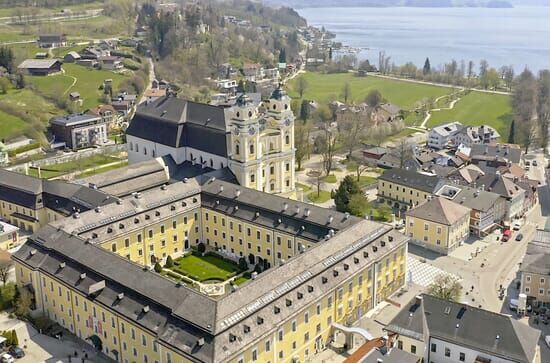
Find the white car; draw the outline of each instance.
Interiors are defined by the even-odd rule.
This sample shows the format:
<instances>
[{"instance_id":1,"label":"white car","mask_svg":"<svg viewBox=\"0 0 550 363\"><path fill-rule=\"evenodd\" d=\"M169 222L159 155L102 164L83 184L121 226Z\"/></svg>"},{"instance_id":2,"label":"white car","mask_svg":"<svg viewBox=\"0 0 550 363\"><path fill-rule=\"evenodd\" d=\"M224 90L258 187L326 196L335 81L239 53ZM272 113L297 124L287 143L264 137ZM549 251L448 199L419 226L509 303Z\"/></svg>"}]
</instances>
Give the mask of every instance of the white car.
<instances>
[{"instance_id":1,"label":"white car","mask_svg":"<svg viewBox=\"0 0 550 363\"><path fill-rule=\"evenodd\" d=\"M0 359L1 362L4 363L13 363L15 360L10 354L6 353L7 354L2 355Z\"/></svg>"},{"instance_id":2,"label":"white car","mask_svg":"<svg viewBox=\"0 0 550 363\"><path fill-rule=\"evenodd\" d=\"M513 230L516 231L517 231L521 228L522 224L519 222L515 222L513 226Z\"/></svg>"}]
</instances>

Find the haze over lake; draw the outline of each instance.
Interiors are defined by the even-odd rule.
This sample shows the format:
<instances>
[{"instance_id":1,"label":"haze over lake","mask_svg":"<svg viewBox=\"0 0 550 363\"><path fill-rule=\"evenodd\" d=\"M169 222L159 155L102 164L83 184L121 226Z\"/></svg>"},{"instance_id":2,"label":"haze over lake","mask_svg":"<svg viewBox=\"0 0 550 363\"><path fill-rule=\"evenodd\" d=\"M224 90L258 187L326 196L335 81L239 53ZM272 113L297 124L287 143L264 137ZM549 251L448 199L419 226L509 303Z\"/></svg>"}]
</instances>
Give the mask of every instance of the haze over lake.
<instances>
[{"instance_id":1,"label":"haze over lake","mask_svg":"<svg viewBox=\"0 0 550 363\"><path fill-rule=\"evenodd\" d=\"M486 59L492 67L498 68L504 65L513 65L517 74L526 66L535 71L550 67L550 7L519 7L507 9L481 8L412 8L408 7L374 8L333 8L306 8L297 10L313 26L323 26L337 35L336 40L353 47L370 49L359 54L359 58L368 58L377 67L378 51L385 50L395 64L403 64L410 60L421 68L426 57L430 58L432 67L440 65L453 59L477 62L474 70L478 71L479 60Z\"/></svg>"}]
</instances>

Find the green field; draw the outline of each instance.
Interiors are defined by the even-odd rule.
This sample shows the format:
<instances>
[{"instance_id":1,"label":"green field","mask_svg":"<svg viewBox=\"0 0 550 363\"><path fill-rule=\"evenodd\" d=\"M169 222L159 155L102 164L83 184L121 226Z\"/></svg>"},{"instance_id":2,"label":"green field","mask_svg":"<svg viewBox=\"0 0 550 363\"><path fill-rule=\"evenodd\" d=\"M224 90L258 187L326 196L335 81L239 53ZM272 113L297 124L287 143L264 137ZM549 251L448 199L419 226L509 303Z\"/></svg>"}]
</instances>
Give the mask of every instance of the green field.
<instances>
[{"instance_id":1,"label":"green field","mask_svg":"<svg viewBox=\"0 0 550 363\"><path fill-rule=\"evenodd\" d=\"M331 193L328 191L320 190L319 193L315 190L310 192L307 196L307 197L311 202L316 203L324 203L330 200L331 198Z\"/></svg>"},{"instance_id":2,"label":"green field","mask_svg":"<svg viewBox=\"0 0 550 363\"><path fill-rule=\"evenodd\" d=\"M120 167L124 165L119 157L108 155L100 155L102 154L63 163L48 165L41 167L41 177L48 179L57 177L77 171L81 171L92 168L99 167L106 164L120 162ZM38 177L38 170L34 168L29 168L29 175Z\"/></svg>"},{"instance_id":3,"label":"green field","mask_svg":"<svg viewBox=\"0 0 550 363\"><path fill-rule=\"evenodd\" d=\"M325 103L332 99L337 99L343 102L341 95L345 83L348 82L351 88L352 100L357 103L363 102L368 93L372 90L378 90L387 101L395 104L404 109L412 109L416 102L420 101L425 98L437 97L451 93L452 89L448 88L418 84L388 79L373 77L357 77L352 73L324 74L308 72L299 77L303 77L307 80L308 86L304 93L304 98L315 100L322 103ZM297 78L290 82L290 96L297 99L299 95L296 90Z\"/></svg>"},{"instance_id":4,"label":"green field","mask_svg":"<svg viewBox=\"0 0 550 363\"><path fill-rule=\"evenodd\" d=\"M123 75L104 70L97 70L91 69L75 64L63 64L64 74L55 75L43 77L37 76L29 78L38 91L49 96L55 97L57 95L67 95L71 92L79 92L83 100L82 111L98 105L101 101L102 92L99 88L105 79L113 79L113 90L117 91L120 85L127 77ZM74 79L76 79L76 83L72 86Z\"/></svg>"},{"instance_id":5,"label":"green field","mask_svg":"<svg viewBox=\"0 0 550 363\"><path fill-rule=\"evenodd\" d=\"M213 255L209 255L201 256L193 254L187 256L179 258L174 261L174 266L172 269L176 272L184 272L188 277L200 281L213 280L215 279L223 281L228 279L236 273L241 272L237 264Z\"/></svg>"},{"instance_id":6,"label":"green field","mask_svg":"<svg viewBox=\"0 0 550 363\"><path fill-rule=\"evenodd\" d=\"M0 111L0 140L7 139L19 133L23 132L27 125L24 121L17 117L11 115L4 112Z\"/></svg>"},{"instance_id":7,"label":"green field","mask_svg":"<svg viewBox=\"0 0 550 363\"><path fill-rule=\"evenodd\" d=\"M6 7L0 8L0 17L11 17L19 11L31 11L35 14L43 14L59 12L66 9L70 9L74 12L91 9L98 9L103 7L103 1L96 1L94 2L86 3L71 5L60 6L48 8L40 7Z\"/></svg>"},{"instance_id":8,"label":"green field","mask_svg":"<svg viewBox=\"0 0 550 363\"><path fill-rule=\"evenodd\" d=\"M486 124L495 128L501 134L501 140L506 141L508 137L510 124L512 119L512 113L509 96L490 94L473 91L456 103L455 107L451 110L436 111L432 112L432 116L428 122L427 127L433 127L447 122L458 121L466 125L477 125Z\"/></svg>"}]
</instances>

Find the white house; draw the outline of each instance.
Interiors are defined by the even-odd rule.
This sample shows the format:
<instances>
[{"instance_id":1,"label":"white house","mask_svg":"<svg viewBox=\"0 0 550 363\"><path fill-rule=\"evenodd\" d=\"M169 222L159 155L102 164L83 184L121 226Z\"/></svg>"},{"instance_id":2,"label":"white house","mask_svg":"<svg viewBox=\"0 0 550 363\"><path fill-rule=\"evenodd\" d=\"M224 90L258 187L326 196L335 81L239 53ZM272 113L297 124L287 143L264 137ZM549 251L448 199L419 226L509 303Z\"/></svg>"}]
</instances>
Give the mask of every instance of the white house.
<instances>
[{"instance_id":1,"label":"white house","mask_svg":"<svg viewBox=\"0 0 550 363\"><path fill-rule=\"evenodd\" d=\"M502 363L534 363L537 359L537 345L540 335L540 330L536 330L508 315L491 312L486 310L424 294L416 297L400 311L396 317L384 328L392 338L396 338L398 348L417 355L426 362L441 363L479 362Z\"/></svg>"},{"instance_id":2,"label":"white house","mask_svg":"<svg viewBox=\"0 0 550 363\"><path fill-rule=\"evenodd\" d=\"M461 130L463 126L458 122L453 122L434 127L430 131L428 137L428 147L435 149L442 149L446 147L453 138L454 135Z\"/></svg>"}]
</instances>

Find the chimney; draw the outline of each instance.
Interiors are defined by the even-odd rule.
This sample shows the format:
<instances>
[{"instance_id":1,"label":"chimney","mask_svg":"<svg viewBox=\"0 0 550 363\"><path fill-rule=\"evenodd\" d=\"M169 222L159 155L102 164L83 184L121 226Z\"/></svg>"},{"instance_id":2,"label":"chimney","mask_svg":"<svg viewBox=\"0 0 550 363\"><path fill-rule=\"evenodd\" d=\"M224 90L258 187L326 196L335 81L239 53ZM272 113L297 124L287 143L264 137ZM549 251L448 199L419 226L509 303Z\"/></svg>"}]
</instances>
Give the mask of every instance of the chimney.
<instances>
[{"instance_id":1,"label":"chimney","mask_svg":"<svg viewBox=\"0 0 550 363\"><path fill-rule=\"evenodd\" d=\"M417 295L416 297L415 295L415 305L421 305L422 301L422 297L421 295Z\"/></svg>"}]
</instances>

